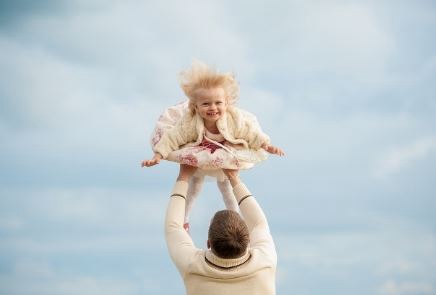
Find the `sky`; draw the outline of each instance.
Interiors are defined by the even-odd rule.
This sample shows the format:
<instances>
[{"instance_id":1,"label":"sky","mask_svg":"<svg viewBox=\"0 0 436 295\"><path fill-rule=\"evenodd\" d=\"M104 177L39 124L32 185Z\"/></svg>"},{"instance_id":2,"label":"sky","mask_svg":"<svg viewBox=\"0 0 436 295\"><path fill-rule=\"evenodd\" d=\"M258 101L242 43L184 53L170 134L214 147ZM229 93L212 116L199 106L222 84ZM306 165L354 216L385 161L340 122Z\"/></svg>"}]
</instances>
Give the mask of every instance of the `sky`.
<instances>
[{"instance_id":1,"label":"sky","mask_svg":"<svg viewBox=\"0 0 436 295\"><path fill-rule=\"evenodd\" d=\"M274 156L240 175L267 214L278 255L277 294L436 295L436 82L436 1L380 0L184 1L19 0L0 2L0 293L9 295L184 294L183 283L167 252L163 230L163 221L168 198L178 172L177 164L166 162L148 169L140 168L141 161L152 156L149 140L156 120L164 109L185 99L178 83L178 73L197 59L226 72L234 72L240 86L238 106L255 114L274 144L283 148L287 155L282 158ZM216 185L211 181L206 184L191 214L191 236L198 247L205 247L209 221L214 212L224 207Z\"/></svg>"}]
</instances>

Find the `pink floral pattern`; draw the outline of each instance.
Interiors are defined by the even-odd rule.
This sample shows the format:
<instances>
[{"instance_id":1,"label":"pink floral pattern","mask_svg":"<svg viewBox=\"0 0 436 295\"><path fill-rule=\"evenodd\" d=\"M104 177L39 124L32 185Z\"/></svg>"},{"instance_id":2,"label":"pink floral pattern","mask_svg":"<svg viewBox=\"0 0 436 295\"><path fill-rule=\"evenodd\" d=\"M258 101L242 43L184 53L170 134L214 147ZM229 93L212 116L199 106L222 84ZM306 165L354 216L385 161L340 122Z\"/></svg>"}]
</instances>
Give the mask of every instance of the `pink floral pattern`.
<instances>
[{"instance_id":1,"label":"pink floral pattern","mask_svg":"<svg viewBox=\"0 0 436 295\"><path fill-rule=\"evenodd\" d=\"M159 142L163 135L164 131L162 128L156 127L151 141L153 147Z\"/></svg>"},{"instance_id":2,"label":"pink floral pattern","mask_svg":"<svg viewBox=\"0 0 436 295\"><path fill-rule=\"evenodd\" d=\"M178 162L182 164L186 164L188 165L197 167L198 165L198 160L194 154L183 154L178 156L179 160Z\"/></svg>"},{"instance_id":3,"label":"pink floral pattern","mask_svg":"<svg viewBox=\"0 0 436 295\"><path fill-rule=\"evenodd\" d=\"M221 157L217 157L217 158L211 160L211 165L212 167L216 167L218 169L222 167L223 167L224 161L225 160Z\"/></svg>"},{"instance_id":4,"label":"pink floral pattern","mask_svg":"<svg viewBox=\"0 0 436 295\"><path fill-rule=\"evenodd\" d=\"M168 155L167 160L173 161L179 163L194 166L206 171L215 171L223 169L248 169L252 167L257 163L266 159L267 155L265 151L261 150L252 150L232 145L226 142L222 142L225 148L205 140L199 146L186 146L172 152ZM159 117L151 139L151 143L153 147L159 142L166 131L173 127L188 109L188 104L185 102L169 108Z\"/></svg>"},{"instance_id":5,"label":"pink floral pattern","mask_svg":"<svg viewBox=\"0 0 436 295\"><path fill-rule=\"evenodd\" d=\"M168 160L201 168L206 170L227 169L249 169L257 163L265 159L263 156L264 154L259 151L248 150L246 149L240 151L232 148L226 145L227 150L222 148L215 149L213 153L209 148L202 146L197 146L185 147L170 153L166 160Z\"/></svg>"}]
</instances>

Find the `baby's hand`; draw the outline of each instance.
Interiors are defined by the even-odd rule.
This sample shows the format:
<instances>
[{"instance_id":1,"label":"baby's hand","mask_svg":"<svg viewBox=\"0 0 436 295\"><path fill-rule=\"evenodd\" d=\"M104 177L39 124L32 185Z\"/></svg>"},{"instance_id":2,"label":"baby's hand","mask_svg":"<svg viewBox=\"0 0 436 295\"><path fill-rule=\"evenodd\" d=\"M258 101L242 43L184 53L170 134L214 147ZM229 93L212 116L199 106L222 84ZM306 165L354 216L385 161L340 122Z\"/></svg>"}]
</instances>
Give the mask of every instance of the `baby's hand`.
<instances>
[{"instance_id":1,"label":"baby's hand","mask_svg":"<svg viewBox=\"0 0 436 295\"><path fill-rule=\"evenodd\" d=\"M151 160L146 160L142 161L141 166L142 167L147 166L145 167L150 167L159 164L159 163L162 158L163 157L159 154L157 152Z\"/></svg>"},{"instance_id":2,"label":"baby's hand","mask_svg":"<svg viewBox=\"0 0 436 295\"><path fill-rule=\"evenodd\" d=\"M274 154L281 156L283 156L285 155L284 151L280 148L272 145L267 145L265 144L261 147L269 153Z\"/></svg>"}]
</instances>

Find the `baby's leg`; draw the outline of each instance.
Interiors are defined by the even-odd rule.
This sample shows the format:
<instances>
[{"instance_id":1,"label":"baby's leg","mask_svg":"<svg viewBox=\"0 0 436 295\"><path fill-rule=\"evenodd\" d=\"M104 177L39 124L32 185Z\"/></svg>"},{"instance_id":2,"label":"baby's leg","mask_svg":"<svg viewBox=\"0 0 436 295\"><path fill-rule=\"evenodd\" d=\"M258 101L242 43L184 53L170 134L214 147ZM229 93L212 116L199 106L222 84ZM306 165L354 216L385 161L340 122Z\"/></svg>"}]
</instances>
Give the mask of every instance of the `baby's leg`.
<instances>
[{"instance_id":1,"label":"baby's leg","mask_svg":"<svg viewBox=\"0 0 436 295\"><path fill-rule=\"evenodd\" d=\"M231 186L230 181L226 179L227 180L221 181L217 181L217 183L218 187L222 194L223 198L223 200L227 209L232 210L238 212L238 206L237 202L233 193L233 190Z\"/></svg>"},{"instance_id":2,"label":"baby's leg","mask_svg":"<svg viewBox=\"0 0 436 295\"><path fill-rule=\"evenodd\" d=\"M189 223L189 216L192 209L193 204L198 195L201 190L204 181L204 177L200 177L192 176L189 182L188 190L186 198L185 211L185 217L184 221L185 223Z\"/></svg>"}]
</instances>

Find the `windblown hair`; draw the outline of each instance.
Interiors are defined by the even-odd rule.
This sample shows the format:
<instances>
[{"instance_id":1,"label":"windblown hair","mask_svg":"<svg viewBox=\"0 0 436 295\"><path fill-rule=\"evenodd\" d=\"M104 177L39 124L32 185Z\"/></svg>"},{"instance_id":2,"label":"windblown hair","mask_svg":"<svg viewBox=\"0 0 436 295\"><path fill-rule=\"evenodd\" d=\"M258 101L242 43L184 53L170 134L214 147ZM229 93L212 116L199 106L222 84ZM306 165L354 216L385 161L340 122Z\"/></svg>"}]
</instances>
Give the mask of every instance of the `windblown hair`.
<instances>
[{"instance_id":1,"label":"windblown hair","mask_svg":"<svg viewBox=\"0 0 436 295\"><path fill-rule=\"evenodd\" d=\"M247 249L249 242L249 231L245 222L237 212L230 210L223 210L216 213L213 218L209 228L208 237L212 252L219 257L227 259L236 258L243 256Z\"/></svg>"},{"instance_id":2,"label":"windblown hair","mask_svg":"<svg viewBox=\"0 0 436 295\"><path fill-rule=\"evenodd\" d=\"M195 113L196 94L199 89L209 89L218 87L222 87L225 93L228 105L233 105L236 101L239 95L239 86L232 73L221 73L216 70L197 60L194 60L190 69L180 72L180 85L185 94L189 99L189 107L192 113Z\"/></svg>"}]
</instances>

